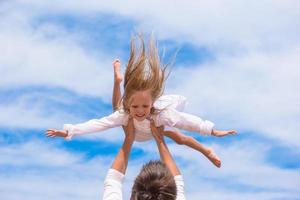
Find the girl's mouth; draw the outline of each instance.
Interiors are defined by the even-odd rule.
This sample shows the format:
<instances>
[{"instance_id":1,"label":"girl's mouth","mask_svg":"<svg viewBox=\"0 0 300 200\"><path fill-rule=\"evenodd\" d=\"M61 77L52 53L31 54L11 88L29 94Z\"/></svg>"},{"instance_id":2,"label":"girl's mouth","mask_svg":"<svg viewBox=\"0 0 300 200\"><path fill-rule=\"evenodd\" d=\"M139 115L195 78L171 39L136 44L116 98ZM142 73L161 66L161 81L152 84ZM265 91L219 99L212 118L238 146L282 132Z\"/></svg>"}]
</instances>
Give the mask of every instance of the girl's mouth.
<instances>
[{"instance_id":1,"label":"girl's mouth","mask_svg":"<svg viewBox=\"0 0 300 200\"><path fill-rule=\"evenodd\" d=\"M140 115L136 114L137 117L144 117L146 115L144 114Z\"/></svg>"}]
</instances>

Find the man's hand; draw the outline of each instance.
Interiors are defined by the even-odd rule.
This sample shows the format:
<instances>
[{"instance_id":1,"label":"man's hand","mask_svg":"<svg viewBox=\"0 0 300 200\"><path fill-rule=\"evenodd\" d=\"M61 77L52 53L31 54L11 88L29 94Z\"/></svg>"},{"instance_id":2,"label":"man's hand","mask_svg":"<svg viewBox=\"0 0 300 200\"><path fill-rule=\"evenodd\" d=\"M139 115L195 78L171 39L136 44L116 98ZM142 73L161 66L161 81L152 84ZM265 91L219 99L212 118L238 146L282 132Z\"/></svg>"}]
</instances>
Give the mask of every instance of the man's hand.
<instances>
[{"instance_id":1,"label":"man's hand","mask_svg":"<svg viewBox=\"0 0 300 200\"><path fill-rule=\"evenodd\" d=\"M133 122L133 119L130 115L129 117L127 126L123 126L124 132L125 132L125 136L126 138L134 140L135 138L135 130Z\"/></svg>"},{"instance_id":2,"label":"man's hand","mask_svg":"<svg viewBox=\"0 0 300 200\"><path fill-rule=\"evenodd\" d=\"M164 127L162 126L160 127L156 127L154 122L151 118L150 122L150 126L151 130L153 136L157 143L158 142L163 142L164 140L164 134L163 136Z\"/></svg>"}]
</instances>

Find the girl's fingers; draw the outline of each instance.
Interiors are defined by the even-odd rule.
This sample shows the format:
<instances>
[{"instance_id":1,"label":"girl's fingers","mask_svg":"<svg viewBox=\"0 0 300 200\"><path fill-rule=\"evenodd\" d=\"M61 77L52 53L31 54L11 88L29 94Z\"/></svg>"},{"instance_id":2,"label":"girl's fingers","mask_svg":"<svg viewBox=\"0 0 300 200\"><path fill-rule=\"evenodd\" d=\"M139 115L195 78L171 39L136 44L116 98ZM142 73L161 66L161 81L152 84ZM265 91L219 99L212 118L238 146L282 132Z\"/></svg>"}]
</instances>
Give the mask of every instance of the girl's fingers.
<instances>
[{"instance_id":1,"label":"girl's fingers","mask_svg":"<svg viewBox=\"0 0 300 200\"><path fill-rule=\"evenodd\" d=\"M56 137L57 135L53 132L47 132L45 135L48 137Z\"/></svg>"},{"instance_id":2,"label":"girl's fingers","mask_svg":"<svg viewBox=\"0 0 300 200\"><path fill-rule=\"evenodd\" d=\"M161 126L157 128L159 131L159 132L163 132L164 130L164 126Z\"/></svg>"},{"instance_id":3,"label":"girl's fingers","mask_svg":"<svg viewBox=\"0 0 300 200\"><path fill-rule=\"evenodd\" d=\"M150 126L151 130L155 132L156 134L157 130L157 126L156 128L154 124L151 124Z\"/></svg>"},{"instance_id":4,"label":"girl's fingers","mask_svg":"<svg viewBox=\"0 0 300 200\"><path fill-rule=\"evenodd\" d=\"M154 124L150 123L150 126L152 133L156 133L157 131L156 126L155 128Z\"/></svg>"},{"instance_id":5,"label":"girl's fingers","mask_svg":"<svg viewBox=\"0 0 300 200\"><path fill-rule=\"evenodd\" d=\"M154 120L152 119L150 119L150 125L154 127L155 127Z\"/></svg>"},{"instance_id":6,"label":"girl's fingers","mask_svg":"<svg viewBox=\"0 0 300 200\"><path fill-rule=\"evenodd\" d=\"M46 136L52 138L57 136L52 135L48 135L50 136Z\"/></svg>"},{"instance_id":7,"label":"girl's fingers","mask_svg":"<svg viewBox=\"0 0 300 200\"><path fill-rule=\"evenodd\" d=\"M54 135L50 134L52 135L47 136L53 138L58 136Z\"/></svg>"}]
</instances>

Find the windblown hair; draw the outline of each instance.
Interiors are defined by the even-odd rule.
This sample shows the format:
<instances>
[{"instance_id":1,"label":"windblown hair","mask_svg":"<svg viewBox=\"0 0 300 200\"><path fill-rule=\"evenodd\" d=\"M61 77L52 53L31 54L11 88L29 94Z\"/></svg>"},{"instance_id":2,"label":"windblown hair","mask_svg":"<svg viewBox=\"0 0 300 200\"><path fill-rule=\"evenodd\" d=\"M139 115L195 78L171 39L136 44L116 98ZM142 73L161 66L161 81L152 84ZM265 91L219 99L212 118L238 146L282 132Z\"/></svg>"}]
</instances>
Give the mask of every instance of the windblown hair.
<instances>
[{"instance_id":1,"label":"windblown hair","mask_svg":"<svg viewBox=\"0 0 300 200\"><path fill-rule=\"evenodd\" d=\"M149 163L145 164L139 174L136 178L133 186L130 200L175 200L177 195L177 190L175 181L173 176L168 168L160 161L150 161Z\"/></svg>"},{"instance_id":2,"label":"windblown hair","mask_svg":"<svg viewBox=\"0 0 300 200\"><path fill-rule=\"evenodd\" d=\"M153 36L150 40L148 46L148 50L146 53L145 43L142 35L139 34L140 46L137 51L135 43L135 38L131 38L131 44L130 57L126 69L124 79L124 91L122 99L123 107L126 113L129 111L130 101L133 94L138 91L142 91L149 90L152 98L153 102L159 98L163 94L165 81L167 77L166 69L168 65L163 66L161 63L157 48ZM151 108L151 115L156 111Z\"/></svg>"}]
</instances>

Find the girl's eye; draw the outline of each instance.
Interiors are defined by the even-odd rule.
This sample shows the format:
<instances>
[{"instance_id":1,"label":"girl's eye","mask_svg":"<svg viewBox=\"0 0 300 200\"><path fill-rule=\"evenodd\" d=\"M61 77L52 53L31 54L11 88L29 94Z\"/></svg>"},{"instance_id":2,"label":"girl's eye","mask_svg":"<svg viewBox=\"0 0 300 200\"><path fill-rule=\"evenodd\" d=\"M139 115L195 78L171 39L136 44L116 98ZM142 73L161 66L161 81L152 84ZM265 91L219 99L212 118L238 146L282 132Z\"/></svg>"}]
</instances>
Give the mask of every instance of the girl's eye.
<instances>
[{"instance_id":1,"label":"girl's eye","mask_svg":"<svg viewBox=\"0 0 300 200\"><path fill-rule=\"evenodd\" d=\"M137 108L139 106L134 106L136 105L132 106L133 108Z\"/></svg>"},{"instance_id":2,"label":"girl's eye","mask_svg":"<svg viewBox=\"0 0 300 200\"><path fill-rule=\"evenodd\" d=\"M144 108L148 108L150 106L148 105L143 105Z\"/></svg>"}]
</instances>

